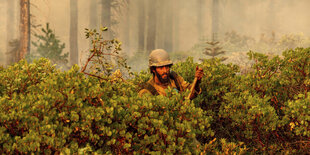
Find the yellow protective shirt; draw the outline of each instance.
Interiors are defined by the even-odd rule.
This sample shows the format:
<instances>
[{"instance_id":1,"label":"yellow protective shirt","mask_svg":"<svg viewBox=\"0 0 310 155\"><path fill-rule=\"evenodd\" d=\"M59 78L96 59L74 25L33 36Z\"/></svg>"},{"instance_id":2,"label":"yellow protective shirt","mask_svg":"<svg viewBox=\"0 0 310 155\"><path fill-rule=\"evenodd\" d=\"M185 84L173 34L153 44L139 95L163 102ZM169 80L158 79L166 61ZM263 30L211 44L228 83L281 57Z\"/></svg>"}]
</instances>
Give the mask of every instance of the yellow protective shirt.
<instances>
[{"instance_id":1,"label":"yellow protective shirt","mask_svg":"<svg viewBox=\"0 0 310 155\"><path fill-rule=\"evenodd\" d=\"M178 81L181 90L179 91L184 91L191 88L191 84L190 84L183 79L184 78L180 76L176 76L177 80L174 80L170 78L169 83L167 88L165 86L161 85L155 83L154 78L154 77L150 79L147 83L148 83L154 87L160 96L161 95L165 95L166 97L165 89L167 89L168 87L177 89L175 82L176 81ZM140 97L145 94L152 94L149 90L145 89L143 89L139 91L139 95ZM201 93L201 88L198 93L194 88L194 96L196 96Z\"/></svg>"}]
</instances>

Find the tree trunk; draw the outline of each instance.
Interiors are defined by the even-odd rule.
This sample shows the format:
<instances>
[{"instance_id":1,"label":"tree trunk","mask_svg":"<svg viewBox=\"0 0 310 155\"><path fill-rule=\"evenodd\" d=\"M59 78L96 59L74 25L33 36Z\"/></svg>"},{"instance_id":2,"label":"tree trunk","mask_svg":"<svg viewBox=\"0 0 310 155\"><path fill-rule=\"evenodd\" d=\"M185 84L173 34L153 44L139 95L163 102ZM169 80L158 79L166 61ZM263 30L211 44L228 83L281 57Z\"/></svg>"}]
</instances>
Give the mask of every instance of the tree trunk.
<instances>
[{"instance_id":1,"label":"tree trunk","mask_svg":"<svg viewBox=\"0 0 310 155\"><path fill-rule=\"evenodd\" d=\"M78 15L77 0L70 0L70 63L71 65L76 64L78 64L78 55L79 57L78 50L78 39L77 35L78 29Z\"/></svg>"},{"instance_id":2,"label":"tree trunk","mask_svg":"<svg viewBox=\"0 0 310 155\"><path fill-rule=\"evenodd\" d=\"M147 52L148 52L152 51L155 47L156 33L156 25L157 21L156 12L156 7L155 9L156 4L153 4L157 2L158 1L148 1L148 9L147 16L148 14L147 20L148 24L147 31Z\"/></svg>"},{"instance_id":3,"label":"tree trunk","mask_svg":"<svg viewBox=\"0 0 310 155\"><path fill-rule=\"evenodd\" d=\"M16 56L17 60L18 61L25 58L26 54L29 52L30 48L30 0L20 0L20 46L19 51Z\"/></svg>"},{"instance_id":4,"label":"tree trunk","mask_svg":"<svg viewBox=\"0 0 310 155\"><path fill-rule=\"evenodd\" d=\"M143 51L145 50L144 46L145 46L144 42L145 40L145 0L139 0L138 5L139 5L138 16L138 49L139 51Z\"/></svg>"},{"instance_id":5,"label":"tree trunk","mask_svg":"<svg viewBox=\"0 0 310 155\"><path fill-rule=\"evenodd\" d=\"M218 36L219 22L219 0L213 0L212 9L212 41L216 41L218 40Z\"/></svg>"},{"instance_id":6,"label":"tree trunk","mask_svg":"<svg viewBox=\"0 0 310 155\"><path fill-rule=\"evenodd\" d=\"M14 25L16 24L15 21L15 1L13 0L8 0L7 3L7 24L6 28L7 34L6 54L6 65L11 64L15 62L16 53L13 53L12 48L13 48L10 43L13 42L13 39L17 39L15 37L16 34L15 33L16 30Z\"/></svg>"},{"instance_id":7,"label":"tree trunk","mask_svg":"<svg viewBox=\"0 0 310 155\"><path fill-rule=\"evenodd\" d=\"M97 28L97 21L98 23L97 18L98 14L97 9L98 1L96 0L90 0L90 19L89 17L90 21L89 21L90 23L89 28L93 29L96 28Z\"/></svg>"},{"instance_id":8,"label":"tree trunk","mask_svg":"<svg viewBox=\"0 0 310 155\"><path fill-rule=\"evenodd\" d=\"M160 11L155 12L157 13L156 17L157 17L156 31L156 35L155 48L158 48L165 49L164 44L165 40L166 24L166 19L167 9L166 5L167 1L165 0L157 0L158 2L155 7L158 8L160 8Z\"/></svg>"},{"instance_id":9,"label":"tree trunk","mask_svg":"<svg viewBox=\"0 0 310 155\"><path fill-rule=\"evenodd\" d=\"M103 27L108 27L108 31L105 32L105 34L104 38L107 39L112 39L113 37L112 33L113 34L111 26L112 26L111 23L111 6L112 0L102 0L101 3L101 23Z\"/></svg>"},{"instance_id":10,"label":"tree trunk","mask_svg":"<svg viewBox=\"0 0 310 155\"><path fill-rule=\"evenodd\" d=\"M172 0L169 0L165 2L166 4L166 14L163 16L167 17L165 19L166 22L164 26L165 26L164 40L164 49L168 52L172 52L173 50L173 24L174 26L173 19L173 7Z\"/></svg>"},{"instance_id":11,"label":"tree trunk","mask_svg":"<svg viewBox=\"0 0 310 155\"><path fill-rule=\"evenodd\" d=\"M233 16L237 17L242 20L245 21L246 18L247 20L247 14L245 12L245 8L243 7L239 7L244 5L247 6L243 0L236 0L231 4L230 8L231 6L234 9ZM245 24L242 23L244 22L239 21L241 22L235 22L234 24L238 25L237 26L237 31L239 30L243 30L245 28Z\"/></svg>"},{"instance_id":12,"label":"tree trunk","mask_svg":"<svg viewBox=\"0 0 310 155\"><path fill-rule=\"evenodd\" d=\"M130 55L130 53L128 53L130 50L130 35L131 23L130 19L131 13L130 7L132 2L129 0L125 1L126 3L126 10L124 16L125 16L124 19L125 26L124 29L124 46L123 48L125 52L127 52L128 55Z\"/></svg>"},{"instance_id":13,"label":"tree trunk","mask_svg":"<svg viewBox=\"0 0 310 155\"><path fill-rule=\"evenodd\" d=\"M198 36L200 40L204 35L204 28L203 30L204 16L203 7L205 7L205 0L198 0L197 7L197 28L198 34L200 36Z\"/></svg>"},{"instance_id":14,"label":"tree trunk","mask_svg":"<svg viewBox=\"0 0 310 155\"><path fill-rule=\"evenodd\" d=\"M174 51L178 51L179 49L179 27L180 29L179 22L180 24L179 20L180 21L179 17L180 19L180 10L182 3L179 3L180 0L174 0L174 6L173 4L174 10L173 8L174 12L174 28L173 26L174 35L173 40L174 38L173 49Z\"/></svg>"}]
</instances>

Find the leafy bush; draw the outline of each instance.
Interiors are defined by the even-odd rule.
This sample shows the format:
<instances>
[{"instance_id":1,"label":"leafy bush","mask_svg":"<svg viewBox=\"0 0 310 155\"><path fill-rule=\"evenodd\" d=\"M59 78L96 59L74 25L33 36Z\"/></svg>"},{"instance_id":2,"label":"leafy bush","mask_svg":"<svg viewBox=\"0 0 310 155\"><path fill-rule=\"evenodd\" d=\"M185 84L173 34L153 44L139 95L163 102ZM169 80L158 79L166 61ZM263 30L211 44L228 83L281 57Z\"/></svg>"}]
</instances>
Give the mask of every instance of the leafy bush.
<instances>
[{"instance_id":1,"label":"leafy bush","mask_svg":"<svg viewBox=\"0 0 310 155\"><path fill-rule=\"evenodd\" d=\"M260 53L248 52L249 59L253 61L252 69L246 74L238 74L239 71L238 66L229 64L221 64L219 60L206 60L200 64L194 63L192 59L173 65L174 69L188 81L192 81L195 68L198 65L204 69L206 76L201 82L202 94L194 100L195 105L200 107L206 111L208 116L212 116L213 120L211 127L215 133L215 137L227 139L234 143L243 142L247 145L247 151L254 152L258 150L271 153L289 153L309 151L309 125L308 127L309 119L308 115L309 103L307 99L309 90L310 48L297 48L294 50L288 50L283 52L283 58L277 56L271 57ZM209 136L207 139L199 139L202 143L206 144L211 140Z\"/></svg>"},{"instance_id":2,"label":"leafy bush","mask_svg":"<svg viewBox=\"0 0 310 155\"><path fill-rule=\"evenodd\" d=\"M103 35L104 37L104 32L105 32L109 29L106 27L101 27L99 32L95 29L85 29L86 31L85 32L86 38L91 40L92 47L89 52L89 55L83 67L81 72L87 75L92 76L99 78L104 79L103 76L110 76L114 71L118 70L122 70L122 73L128 73L129 75L133 74L130 72L131 66L130 68L127 64L127 60L120 54L121 48L121 42L120 42L116 39L108 40L104 40Z\"/></svg>"},{"instance_id":3,"label":"leafy bush","mask_svg":"<svg viewBox=\"0 0 310 155\"><path fill-rule=\"evenodd\" d=\"M19 154L36 153L56 154L60 153L73 154L95 153L100 154L197 154L201 153L220 154L232 154L259 153L276 154L309 153L310 140L309 94L310 86L309 78L310 68L310 48L297 48L283 52L283 57L276 56L272 57L260 53L248 52L249 59L254 62L249 72L245 74L239 74L239 66L231 64L223 64L220 59L207 59L199 64L194 62L192 58L174 64L172 69L189 82L193 81L196 66L203 68L205 75L200 84L203 93L193 100L186 99L190 91L177 93L170 88L166 90L167 96L138 96L139 84L146 82L152 75L146 71L136 72L134 77L126 80L122 77L122 70L111 69L104 65L94 71L87 72L87 64L81 69L75 65L69 71L60 71L47 59L42 58L29 64L24 60L0 70L0 154ZM95 49L90 51L92 56L104 56L105 46L97 50L97 44L103 43L99 36L98 42L93 42ZM105 42L109 49L119 51L119 41ZM120 67L126 67L124 61L120 61Z\"/></svg>"},{"instance_id":4,"label":"leafy bush","mask_svg":"<svg viewBox=\"0 0 310 155\"><path fill-rule=\"evenodd\" d=\"M179 94L175 94L171 89L168 97L160 96L139 98L136 91L136 86L130 81L124 82L120 79L114 78L110 78L106 81L93 77L85 77L84 74L79 72L79 68L75 65L70 71L62 72L54 68L47 59L40 59L32 64L22 61L2 71L1 89L2 95L0 100L1 114L1 149L1 153L25 153L29 152L46 153L55 153L59 152L74 153L87 152L87 151L100 153L119 153L123 152L132 153L153 153L157 152L176 153L186 153L198 151L194 145L195 135L212 136L213 132L210 128L211 117L205 115L203 110L194 106L194 104L188 100L183 100L185 95Z\"/></svg>"}]
</instances>

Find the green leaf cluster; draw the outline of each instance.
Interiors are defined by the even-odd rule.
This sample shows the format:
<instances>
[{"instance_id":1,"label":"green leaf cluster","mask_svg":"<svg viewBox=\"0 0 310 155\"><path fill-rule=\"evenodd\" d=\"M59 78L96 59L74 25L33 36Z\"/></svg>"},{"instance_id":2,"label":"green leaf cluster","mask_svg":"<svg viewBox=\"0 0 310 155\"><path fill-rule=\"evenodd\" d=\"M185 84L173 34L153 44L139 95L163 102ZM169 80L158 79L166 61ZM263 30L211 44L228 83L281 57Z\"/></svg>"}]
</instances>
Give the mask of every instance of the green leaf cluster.
<instances>
[{"instance_id":1,"label":"green leaf cluster","mask_svg":"<svg viewBox=\"0 0 310 155\"><path fill-rule=\"evenodd\" d=\"M104 75L99 78L95 76L86 76L77 65L66 71L60 71L52 65L48 59L39 59L30 64L23 60L6 68L0 69L0 153L5 154L43 153L50 154L60 153L77 154L91 153L104 154L197 154L201 153L222 154L265 153L272 154L283 153L288 154L309 152L310 90L309 74L310 70L310 48L295 48L297 49L284 51L282 56L269 57L263 54L252 52L248 53L249 57L254 63L249 73L240 75L239 67L231 64L223 64L220 59L207 59L199 64L194 62L192 57L185 61L174 64L172 69L189 82L193 81L196 66L203 68L205 75L200 84L203 93L193 100L186 99L190 91L178 93L169 88L166 91L167 96L154 96L146 95L142 97L138 97L139 84L146 82L152 75L148 72L144 71L135 74L133 78L125 80L115 72L110 76Z\"/></svg>"},{"instance_id":2,"label":"green leaf cluster","mask_svg":"<svg viewBox=\"0 0 310 155\"><path fill-rule=\"evenodd\" d=\"M174 69L188 81L194 80L194 71L196 66L202 67L206 76L202 80L200 86L203 92L194 101L195 105L200 107L205 111L208 116L212 116L213 120L210 128L215 132L215 137L227 139L234 143L243 142L246 144L249 152L254 152L258 150L265 152L275 153L285 149L282 153L287 152L293 153L297 150L301 152L305 151L309 151L309 108L309 90L310 48L295 48L297 49L284 51L282 57L278 56L271 57L264 54L250 51L248 55L253 64L247 74L240 74L238 66L230 64L222 64L219 59L211 59L205 60L200 64L194 63L191 58L184 62L173 65ZM212 139L199 139L205 143Z\"/></svg>"},{"instance_id":3,"label":"green leaf cluster","mask_svg":"<svg viewBox=\"0 0 310 155\"><path fill-rule=\"evenodd\" d=\"M127 77L132 74L130 71L131 67L127 66L127 61L122 54L121 52L120 54L122 44L119 40L115 39L109 40L105 40L105 32L109 29L106 27L101 27L99 31L95 29L85 29L85 35L87 39L90 39L91 43L91 48L89 52L89 55L82 70L82 72L86 73L87 75L91 75L99 77L108 76L109 76L115 71L118 69L122 71L122 73L127 73Z\"/></svg>"},{"instance_id":4,"label":"green leaf cluster","mask_svg":"<svg viewBox=\"0 0 310 155\"><path fill-rule=\"evenodd\" d=\"M195 141L196 133L209 138L215 134L210 127L211 117L206 115L204 111L195 105L189 100L184 100L186 94L176 94L172 89L166 90L169 96L139 97L134 80L125 82L121 79L107 77L107 81L92 76L88 77L79 71L79 67L74 66L68 71L61 71L50 65L50 60L41 58L29 64L24 60L1 71L0 124L1 140L0 152L9 154L14 153L45 153L49 154L60 153L80 153L95 152L99 154L108 153L164 153L182 153L199 152Z\"/></svg>"}]
</instances>

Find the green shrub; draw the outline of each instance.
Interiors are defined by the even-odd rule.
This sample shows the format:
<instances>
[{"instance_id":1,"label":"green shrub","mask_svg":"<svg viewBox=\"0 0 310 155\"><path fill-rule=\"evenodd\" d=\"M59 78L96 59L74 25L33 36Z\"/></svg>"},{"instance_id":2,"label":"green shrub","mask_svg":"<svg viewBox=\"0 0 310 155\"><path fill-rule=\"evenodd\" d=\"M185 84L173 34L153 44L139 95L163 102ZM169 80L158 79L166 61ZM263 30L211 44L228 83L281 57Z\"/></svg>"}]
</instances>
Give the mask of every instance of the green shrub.
<instances>
[{"instance_id":1,"label":"green shrub","mask_svg":"<svg viewBox=\"0 0 310 155\"><path fill-rule=\"evenodd\" d=\"M43 153L50 154L60 153L77 154L89 153L108 154L191 154L207 153L214 154L231 154L256 153L279 154L305 153L309 152L309 139L310 135L309 120L310 96L309 77L310 67L309 62L310 48L296 48L298 49L285 51L282 58L276 56L271 58L263 54L249 52L248 54L254 63L250 73L240 75L238 66L230 64L222 64L219 59L204 60L201 64L195 63L191 57L185 61L174 64L172 69L189 82L193 81L196 65L202 67L206 76L202 80L200 86L203 92L193 100L184 99L190 92L177 93L170 88L166 90L167 96L138 96L138 91L142 83L147 81L152 75L146 71L135 73L134 77L125 81L117 71L109 75L93 76L86 76L76 65L67 71L61 71L57 69L46 59L40 59L29 64L24 60L0 70L0 153L5 154Z\"/></svg>"},{"instance_id":2,"label":"green shrub","mask_svg":"<svg viewBox=\"0 0 310 155\"><path fill-rule=\"evenodd\" d=\"M122 79L110 78L106 81L93 77L87 77L82 73L79 72L79 68L75 66L68 71L62 72L49 65L49 61L45 59L40 59L32 64L22 61L6 69L0 73L7 80L1 80L3 94L0 100L1 114L1 118L0 122L1 126L1 153L57 153L64 152L75 153L88 151L100 153L135 153L154 153L158 152L175 153L186 153L198 151L194 145L195 135L212 136L213 132L210 128L210 124L211 118L205 115L203 111L188 100L183 100L185 95L179 94L174 94L173 90L168 90L168 96L146 97L141 98L137 96L136 87L131 81L123 82ZM21 88L20 85L24 84L29 84ZM35 76L35 80L29 80Z\"/></svg>"}]
</instances>

